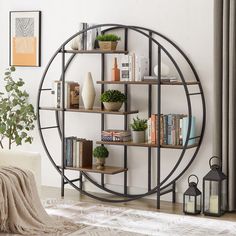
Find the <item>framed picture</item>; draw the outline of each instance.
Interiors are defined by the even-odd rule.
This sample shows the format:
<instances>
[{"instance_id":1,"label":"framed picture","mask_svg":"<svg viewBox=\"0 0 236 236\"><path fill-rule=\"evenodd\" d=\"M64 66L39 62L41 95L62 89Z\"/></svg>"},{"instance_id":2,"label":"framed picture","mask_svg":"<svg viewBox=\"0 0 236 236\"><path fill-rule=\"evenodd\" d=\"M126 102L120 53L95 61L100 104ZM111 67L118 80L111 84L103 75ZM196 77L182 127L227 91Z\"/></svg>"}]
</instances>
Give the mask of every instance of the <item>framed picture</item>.
<instances>
[{"instance_id":1,"label":"framed picture","mask_svg":"<svg viewBox=\"0 0 236 236\"><path fill-rule=\"evenodd\" d=\"M41 22L41 11L11 11L10 14L10 48L9 46L10 52L10 65L15 66L35 67L39 67L41 63Z\"/></svg>"}]
</instances>

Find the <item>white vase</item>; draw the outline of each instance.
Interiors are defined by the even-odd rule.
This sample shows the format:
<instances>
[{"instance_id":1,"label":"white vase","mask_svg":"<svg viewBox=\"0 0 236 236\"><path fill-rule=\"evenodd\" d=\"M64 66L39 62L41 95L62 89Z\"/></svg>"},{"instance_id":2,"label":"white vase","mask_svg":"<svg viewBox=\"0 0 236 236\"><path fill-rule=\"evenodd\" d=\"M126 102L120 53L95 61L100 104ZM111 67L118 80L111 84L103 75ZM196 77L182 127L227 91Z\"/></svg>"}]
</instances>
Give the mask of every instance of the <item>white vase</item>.
<instances>
[{"instance_id":1,"label":"white vase","mask_svg":"<svg viewBox=\"0 0 236 236\"><path fill-rule=\"evenodd\" d=\"M92 76L90 72L88 72L87 77L85 79L82 90L82 99L84 104L84 108L87 109L93 109L93 107L95 99L96 94L93 81Z\"/></svg>"}]
</instances>

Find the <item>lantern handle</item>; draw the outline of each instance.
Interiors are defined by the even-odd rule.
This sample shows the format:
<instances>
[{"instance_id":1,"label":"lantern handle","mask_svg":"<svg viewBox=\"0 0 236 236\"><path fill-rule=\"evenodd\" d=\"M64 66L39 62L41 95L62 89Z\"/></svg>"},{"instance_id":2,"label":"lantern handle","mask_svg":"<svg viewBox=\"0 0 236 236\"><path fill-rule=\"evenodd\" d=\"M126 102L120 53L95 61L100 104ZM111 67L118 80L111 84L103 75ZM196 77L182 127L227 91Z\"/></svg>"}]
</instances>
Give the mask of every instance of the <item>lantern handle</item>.
<instances>
[{"instance_id":1,"label":"lantern handle","mask_svg":"<svg viewBox=\"0 0 236 236\"><path fill-rule=\"evenodd\" d=\"M196 185L198 185L199 180L197 176L193 174L191 174L188 178L188 182L190 185L190 179L191 177L195 177L196 179L197 180Z\"/></svg>"},{"instance_id":2,"label":"lantern handle","mask_svg":"<svg viewBox=\"0 0 236 236\"><path fill-rule=\"evenodd\" d=\"M213 159L215 159L213 158L220 160L219 162L219 166L221 166L221 160L218 156L214 156L210 158L209 162L209 166L212 167L212 162L211 164L212 160Z\"/></svg>"}]
</instances>

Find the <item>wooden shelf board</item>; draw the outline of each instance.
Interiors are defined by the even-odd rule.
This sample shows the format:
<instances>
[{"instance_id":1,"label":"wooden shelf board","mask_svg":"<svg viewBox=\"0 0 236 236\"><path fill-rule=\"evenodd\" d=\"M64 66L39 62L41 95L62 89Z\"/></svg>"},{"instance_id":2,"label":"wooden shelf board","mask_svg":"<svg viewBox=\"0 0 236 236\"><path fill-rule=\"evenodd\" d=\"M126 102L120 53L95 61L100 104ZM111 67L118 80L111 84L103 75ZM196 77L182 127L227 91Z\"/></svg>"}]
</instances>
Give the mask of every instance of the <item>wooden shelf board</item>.
<instances>
[{"instance_id":1,"label":"wooden shelf board","mask_svg":"<svg viewBox=\"0 0 236 236\"><path fill-rule=\"evenodd\" d=\"M93 49L95 50L65 50L65 53L69 53L84 54L128 54L128 51L122 50L106 50L108 51L97 49Z\"/></svg>"},{"instance_id":2,"label":"wooden shelf board","mask_svg":"<svg viewBox=\"0 0 236 236\"><path fill-rule=\"evenodd\" d=\"M91 113L108 114L120 115L133 114L138 113L138 110L128 111L113 111L103 110L99 108L95 108L90 110L84 108L80 108L78 109L65 109L65 111L70 112L74 112L87 113ZM60 111L64 110L62 108L46 107L41 107L38 109L43 110L49 110L56 111Z\"/></svg>"},{"instance_id":3,"label":"wooden shelf board","mask_svg":"<svg viewBox=\"0 0 236 236\"><path fill-rule=\"evenodd\" d=\"M97 81L98 84L126 84L143 85L156 85L159 83L156 81ZM183 82L179 81L177 82L161 82L162 85L183 85ZM186 84L189 85L196 85L200 83L197 81L186 81Z\"/></svg>"},{"instance_id":4,"label":"wooden shelf board","mask_svg":"<svg viewBox=\"0 0 236 236\"><path fill-rule=\"evenodd\" d=\"M99 144L112 145L131 146L147 147L151 147L156 148L157 146L157 144L143 143L134 143L130 141L131 142L118 142L112 141L114 142L102 141L98 141L95 143ZM183 149L183 146L177 145L161 145L161 148L174 149ZM187 149L193 148L198 146L198 143L195 143L195 144L187 146Z\"/></svg>"},{"instance_id":5,"label":"wooden shelf board","mask_svg":"<svg viewBox=\"0 0 236 236\"><path fill-rule=\"evenodd\" d=\"M92 167L79 168L71 167L65 167L65 169L70 170L80 171L87 172L97 173L106 174L112 175L124 172L128 170L126 167L126 169L121 167L107 166L105 166L103 170L98 170L94 164ZM60 166L59 168L61 168Z\"/></svg>"}]
</instances>

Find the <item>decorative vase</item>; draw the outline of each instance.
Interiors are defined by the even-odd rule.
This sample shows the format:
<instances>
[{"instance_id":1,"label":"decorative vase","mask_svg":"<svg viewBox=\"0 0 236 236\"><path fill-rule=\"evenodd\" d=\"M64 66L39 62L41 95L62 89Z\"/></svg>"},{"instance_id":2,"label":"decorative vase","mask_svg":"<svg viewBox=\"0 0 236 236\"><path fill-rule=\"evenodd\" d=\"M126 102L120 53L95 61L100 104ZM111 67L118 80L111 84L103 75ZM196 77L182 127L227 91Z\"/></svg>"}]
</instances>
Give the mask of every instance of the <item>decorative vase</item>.
<instances>
[{"instance_id":1,"label":"decorative vase","mask_svg":"<svg viewBox=\"0 0 236 236\"><path fill-rule=\"evenodd\" d=\"M118 42L116 41L99 41L99 46L101 50L116 50L116 49Z\"/></svg>"},{"instance_id":2,"label":"decorative vase","mask_svg":"<svg viewBox=\"0 0 236 236\"><path fill-rule=\"evenodd\" d=\"M144 143L145 141L145 131L132 131L132 141L135 143Z\"/></svg>"},{"instance_id":3,"label":"decorative vase","mask_svg":"<svg viewBox=\"0 0 236 236\"><path fill-rule=\"evenodd\" d=\"M84 84L82 90L82 99L84 104L84 108L87 109L92 109L93 107L96 94L92 77L91 72L88 72L87 77L84 82Z\"/></svg>"},{"instance_id":4,"label":"decorative vase","mask_svg":"<svg viewBox=\"0 0 236 236\"><path fill-rule=\"evenodd\" d=\"M106 110L111 111L119 111L123 103L124 102L103 102L103 104Z\"/></svg>"},{"instance_id":5,"label":"decorative vase","mask_svg":"<svg viewBox=\"0 0 236 236\"><path fill-rule=\"evenodd\" d=\"M100 170L104 169L105 162L105 158L96 158L96 167L99 171Z\"/></svg>"},{"instance_id":6,"label":"decorative vase","mask_svg":"<svg viewBox=\"0 0 236 236\"><path fill-rule=\"evenodd\" d=\"M169 66L163 63L161 63L161 76L165 76L164 77L169 75L170 71L170 70ZM154 73L157 77L158 75L158 66L157 64L154 68Z\"/></svg>"}]
</instances>

